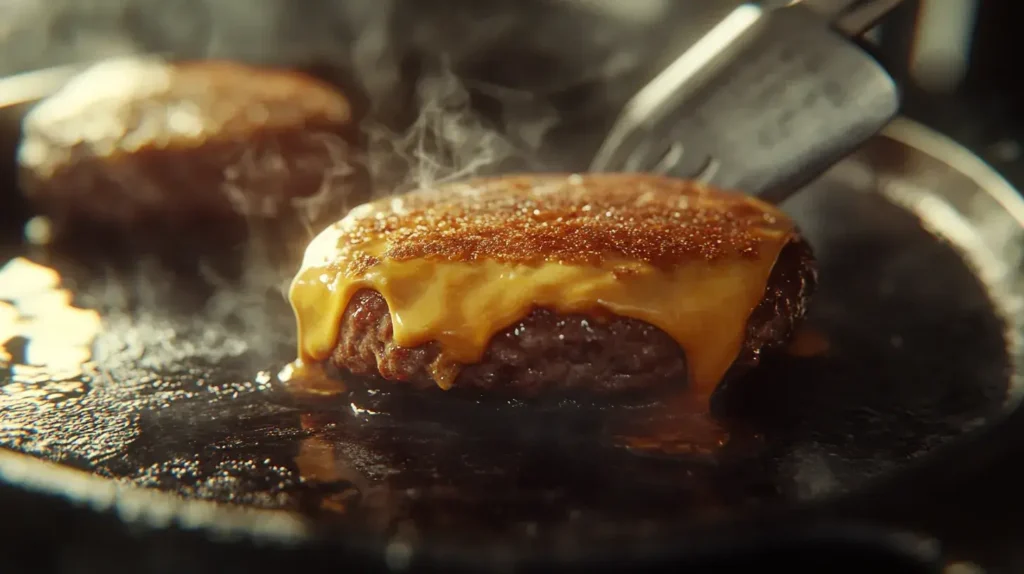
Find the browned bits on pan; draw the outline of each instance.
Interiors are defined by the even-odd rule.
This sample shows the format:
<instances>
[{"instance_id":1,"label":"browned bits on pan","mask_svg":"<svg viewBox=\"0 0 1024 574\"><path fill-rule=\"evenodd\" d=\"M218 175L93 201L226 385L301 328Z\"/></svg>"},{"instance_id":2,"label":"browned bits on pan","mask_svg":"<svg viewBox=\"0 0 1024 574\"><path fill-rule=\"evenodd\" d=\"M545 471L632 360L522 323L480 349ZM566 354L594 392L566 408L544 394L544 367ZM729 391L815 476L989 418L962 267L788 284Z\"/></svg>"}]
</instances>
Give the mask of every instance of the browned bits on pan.
<instances>
[{"instance_id":1,"label":"browned bits on pan","mask_svg":"<svg viewBox=\"0 0 1024 574\"><path fill-rule=\"evenodd\" d=\"M495 260L505 262L530 263L542 260L569 263L599 263L606 259L627 259L666 268L692 259L714 260L725 257L755 257L764 232L774 230L787 234L791 226L785 218L765 211L771 208L742 195L711 190L690 182L655 176L621 174L584 176L547 175L473 180L462 183L417 191L395 200L383 200L351 220L339 243L358 252L358 245L371 240L387 240L382 256L397 261L426 258L454 261ZM365 270L369 259L350 257L348 273L357 274Z\"/></svg>"}]
</instances>

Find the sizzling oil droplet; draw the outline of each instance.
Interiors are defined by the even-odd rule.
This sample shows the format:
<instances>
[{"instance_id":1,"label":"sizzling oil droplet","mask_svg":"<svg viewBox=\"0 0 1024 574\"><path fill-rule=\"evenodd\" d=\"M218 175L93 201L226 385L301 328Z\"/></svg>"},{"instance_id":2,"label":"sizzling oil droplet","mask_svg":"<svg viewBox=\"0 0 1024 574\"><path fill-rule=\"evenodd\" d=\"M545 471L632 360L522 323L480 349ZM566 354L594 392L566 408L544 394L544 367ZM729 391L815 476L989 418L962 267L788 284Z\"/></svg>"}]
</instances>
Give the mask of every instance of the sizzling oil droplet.
<instances>
[{"instance_id":1,"label":"sizzling oil droplet","mask_svg":"<svg viewBox=\"0 0 1024 574\"><path fill-rule=\"evenodd\" d=\"M727 430L718 424L707 411L706 402L695 397L692 392L682 391L664 399L650 415L640 420L624 422L625 428L615 436L617 444L634 451L644 453L655 453L669 455L713 455L729 441L730 436Z\"/></svg>"},{"instance_id":2,"label":"sizzling oil droplet","mask_svg":"<svg viewBox=\"0 0 1024 574\"><path fill-rule=\"evenodd\" d=\"M300 359L288 364L278 373L277 378L285 387L288 391L299 396L333 397L343 394L347 391L345 383L341 380L328 374L322 365L316 364L306 364Z\"/></svg>"},{"instance_id":3,"label":"sizzling oil droplet","mask_svg":"<svg viewBox=\"0 0 1024 574\"><path fill-rule=\"evenodd\" d=\"M799 357L812 357L824 355L828 352L830 346L829 341L824 333L806 324L797 329L792 339L786 348L786 353L792 356Z\"/></svg>"}]
</instances>

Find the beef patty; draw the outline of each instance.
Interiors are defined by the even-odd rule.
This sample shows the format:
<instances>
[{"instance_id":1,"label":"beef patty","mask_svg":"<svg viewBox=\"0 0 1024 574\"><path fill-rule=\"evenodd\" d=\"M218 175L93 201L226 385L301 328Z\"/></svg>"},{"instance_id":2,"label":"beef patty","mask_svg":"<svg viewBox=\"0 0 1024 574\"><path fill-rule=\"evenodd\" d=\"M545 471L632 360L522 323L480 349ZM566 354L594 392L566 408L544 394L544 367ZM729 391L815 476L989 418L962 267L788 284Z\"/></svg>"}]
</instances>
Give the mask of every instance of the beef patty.
<instances>
[{"instance_id":1,"label":"beef patty","mask_svg":"<svg viewBox=\"0 0 1024 574\"><path fill-rule=\"evenodd\" d=\"M479 361L460 364L451 387L522 396L589 393L604 395L647 390L669 385L684 385L687 379L687 356L680 344L664 330L646 321L607 312L559 313L542 305L526 311L520 320L500 330L489 341ZM439 382L437 368L444 349L437 340L405 348L395 342L391 311L383 295L372 289L361 289L351 296L340 319L337 342L329 358L334 365L354 373L424 389L435 388ZM759 302L746 320L742 344L729 373L735 373L756 365L762 352L785 344L804 315L816 282L814 260L809 244L794 232L778 253ZM695 192L684 182L639 176L591 176L583 185L595 188L608 183L626 195L660 189L673 189L680 194L666 201ZM511 197L510 205L517 205L514 189L535 189L556 180L548 179L510 178L465 184L471 187L504 186ZM436 248L437 237L420 216L420 233L434 238L432 243L422 237L394 242L394 258L423 257L415 246L419 240ZM463 256L474 240L490 247L497 241L494 235L456 240L451 235L443 241L447 247L458 246ZM636 216L624 218L632 228L647 225L658 233L664 231L653 215L640 222ZM666 258L670 248L660 245L641 249L638 241L633 253L640 260L644 250ZM736 214L751 206L739 197L721 198L712 191L716 201L735 202ZM723 239L722 224L704 231L720 233L711 242L720 247L736 239ZM721 254L702 254L697 261L717 261ZM365 210L367 219L384 221L371 210ZM600 194L595 189L593 208L601 207ZM494 253L522 248L487 247ZM626 239L639 240L640 232L625 234ZM551 215L539 210L530 212L540 218ZM698 228L695 224L673 230Z\"/></svg>"},{"instance_id":2,"label":"beef patty","mask_svg":"<svg viewBox=\"0 0 1024 574\"><path fill-rule=\"evenodd\" d=\"M296 202L318 203L321 211L336 218L340 204L364 202L363 175L355 160L357 131L348 100L330 86L298 73L218 61L168 63L156 60L131 58L108 61L90 68L32 109L23 122L23 137L18 154L21 185L28 197L60 227L86 222L113 229L146 235L188 230L200 232L247 218L274 218Z\"/></svg>"},{"instance_id":3,"label":"beef patty","mask_svg":"<svg viewBox=\"0 0 1024 574\"><path fill-rule=\"evenodd\" d=\"M686 381L686 356L680 346L663 331L643 321L621 317L555 313L545 309L534 309L526 318L494 335L481 362L463 366L455 380L454 387L523 396L590 393L599 395L653 389L665 385L680 384ZM394 343L391 314L384 298L374 290L362 290L353 297L342 318L338 344L330 357L333 365L358 375L373 376L423 389L437 387L431 371L440 351L437 341L406 349ZM756 366L762 352L786 344L803 315L816 282L813 256L807 242L800 240L785 246L769 280L763 298L748 320L743 347L733 367L734 376Z\"/></svg>"}]
</instances>

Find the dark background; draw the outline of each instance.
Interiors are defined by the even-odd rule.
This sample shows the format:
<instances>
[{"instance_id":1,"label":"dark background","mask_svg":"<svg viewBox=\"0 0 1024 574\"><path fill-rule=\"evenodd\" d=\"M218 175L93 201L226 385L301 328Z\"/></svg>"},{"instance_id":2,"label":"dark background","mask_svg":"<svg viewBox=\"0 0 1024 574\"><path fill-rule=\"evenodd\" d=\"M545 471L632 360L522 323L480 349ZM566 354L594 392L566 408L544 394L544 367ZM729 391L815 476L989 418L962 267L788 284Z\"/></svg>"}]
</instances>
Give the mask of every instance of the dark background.
<instances>
[{"instance_id":1,"label":"dark background","mask_svg":"<svg viewBox=\"0 0 1024 574\"><path fill-rule=\"evenodd\" d=\"M881 26L880 43L870 48L892 73L904 90L904 114L948 135L980 156L1019 189L1024 188L1024 155L1019 151L1024 141L1024 78L1021 73L1021 58L1024 53L1024 4L1015 0L980 0L976 14L967 72L959 86L947 93L930 92L914 84L908 69L914 36L922 1L906 0ZM953 483L941 491L922 493L914 500L906 500L902 512L906 518L942 539L954 556L984 565L992 572L1024 572L1024 473L1024 436L1005 436L1007 449L1003 456L987 467L972 469L968 478Z\"/></svg>"},{"instance_id":2,"label":"dark background","mask_svg":"<svg viewBox=\"0 0 1024 574\"><path fill-rule=\"evenodd\" d=\"M980 155L1019 188L1024 174L1024 157L1012 158L1007 149L1024 142L1024 78L1021 73L1020 59L1024 51L1024 36L1020 27L1024 19L1024 4L1013 0L981 0L978 5L969 55L969 66L963 81L950 93L928 92L913 84L907 68L922 0L906 0L882 26L881 42L877 52L880 59L903 85L905 97L904 113L954 138Z\"/></svg>"}]
</instances>

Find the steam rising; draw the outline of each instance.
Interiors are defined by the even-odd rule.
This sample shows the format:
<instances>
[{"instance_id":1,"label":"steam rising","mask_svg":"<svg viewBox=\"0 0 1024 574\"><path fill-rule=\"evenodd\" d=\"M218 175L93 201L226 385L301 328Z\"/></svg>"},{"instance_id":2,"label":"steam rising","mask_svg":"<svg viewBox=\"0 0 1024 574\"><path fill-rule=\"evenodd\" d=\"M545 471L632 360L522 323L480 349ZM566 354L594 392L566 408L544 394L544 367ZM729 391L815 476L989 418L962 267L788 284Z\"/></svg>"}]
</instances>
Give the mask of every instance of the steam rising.
<instances>
[{"instance_id":1,"label":"steam rising","mask_svg":"<svg viewBox=\"0 0 1024 574\"><path fill-rule=\"evenodd\" d=\"M306 242L353 206L368 199L479 175L539 169L565 169L573 163L550 152L549 133L565 125L565 110L552 104L552 96L581 84L603 85L600 101L624 100L633 89L624 79L642 59L651 38L650 26L656 7L668 5L662 0L646 0L646 20L608 18L607 12L614 3L534 0L488 4L453 1L358 0L320 3L315 10L299 10L289 1L225 2L202 0L113 0L105 2L61 0L35 6L16 0L11 20L0 26L0 47L33 45L39 50L10 50L0 63L0 74L85 59L151 52L185 58L229 58L258 64L285 65L326 62L339 69L366 96L367 110L361 124L362 149L357 151L339 138L325 134L310 134L335 159L316 195L292 201L302 232L282 248L280 230L266 228L266 216L274 212L272 201L246 193L248 180L287 181L289 165L278 156L249 154L236 165L226 167L224 192L250 221L252 241L246 247L240 279L212 262L203 266L203 277L216 288L202 320L216 326L241 324L247 333L259 333L251 343L265 351L294 339L294 329L283 298ZM127 279L136 306L157 308L174 292L167 290L156 265L140 265L138 273L149 280ZM533 68L555 63L540 80L505 82L506 66L514 57L485 62L492 51L509 50L529 53ZM464 76L467 61L490 69L489 80ZM121 290L110 287L106 304L127 305ZM360 190L355 175L365 172L373 187ZM487 114L480 112L480 99L487 101Z\"/></svg>"},{"instance_id":2,"label":"steam rising","mask_svg":"<svg viewBox=\"0 0 1024 574\"><path fill-rule=\"evenodd\" d=\"M475 108L469 85L455 71L451 55L442 51L422 55L420 72L411 79L403 71L403 44L393 28L394 2L381 2L372 7L355 2L342 9L360 30L348 49L349 67L361 89L368 95L369 107L360 127L365 148L360 152L336 138L324 136L320 142L335 160L335 167L326 173L319 193L311 197L295 199L292 204L306 233L301 245L288 246L286 260L282 262L277 235L264 229L258 218L251 218L251 238L245 253L241 280L231 280L212 266L204 267L204 277L217 288L207 305L206 315L216 324L241 324L246 332L262 334L253 341L261 355L295 338L290 315L282 307L302 247L325 225L339 218L357 202L480 175L527 169L538 165L538 152L548 131L559 123L555 107L529 92L476 82L473 87L498 105L497 117L485 117ZM240 165L228 167L229 182L226 191L245 215L266 214L266 206L255 205L242 187L230 183L257 177L283 178L284 162L272 157L246 157ZM355 187L353 175L365 170L372 187L368 196ZM411 106L413 121L403 122L401 116ZM410 101L402 101L402 94L410 94ZM581 75L593 72L580 68Z\"/></svg>"},{"instance_id":3,"label":"steam rising","mask_svg":"<svg viewBox=\"0 0 1024 574\"><path fill-rule=\"evenodd\" d=\"M397 133L378 123L369 122L365 127L368 143L368 166L376 185L376 195L384 195L420 187L429 187L473 176L499 171L502 164L515 160L530 161L533 150L517 145L505 134L490 126L472 109L469 91L446 65L437 74L421 79L416 92L418 117L404 133ZM542 126L517 126L521 128L545 128ZM538 139L527 142L539 147ZM546 125L555 124L552 119Z\"/></svg>"},{"instance_id":4,"label":"steam rising","mask_svg":"<svg viewBox=\"0 0 1024 574\"><path fill-rule=\"evenodd\" d=\"M365 149L359 153L341 142L325 139L322 143L333 151L337 167L326 174L319 194L293 201L309 239L364 198L345 200L355 190L347 183L354 172L365 169L373 185L368 198L376 198L480 175L529 170L549 165L540 161L540 152L549 131L559 125L560 115L543 94L459 77L454 60L476 46L465 43L415 54L422 65L413 79L403 72L402 64L412 49L394 28L396 2L348 3L339 9L359 32L348 48L349 67L370 104L361 126ZM293 340L293 328L283 327L276 314L267 312L269 293L277 302L283 301L303 245L292 246L286 263L275 259L274 237L262 232L255 222L240 283L228 280L211 267L206 270L206 278L219 288L206 309L216 322L243 322L247 331L262 333L260 345L274 346ZM577 69L580 81L604 74L622 74L624 50L614 50L606 59L595 59ZM283 164L270 158L249 158L257 160L232 168L249 173ZM496 112L487 118L476 108L472 91L497 104ZM501 29L510 22L507 14L476 25L492 30ZM572 85L575 79L564 75L558 78L560 89ZM412 121L401 122L403 108L413 108ZM245 197L242 189L228 190L236 198ZM403 94L410 94L410 101L402 101ZM250 207L243 212L261 211Z\"/></svg>"}]
</instances>

